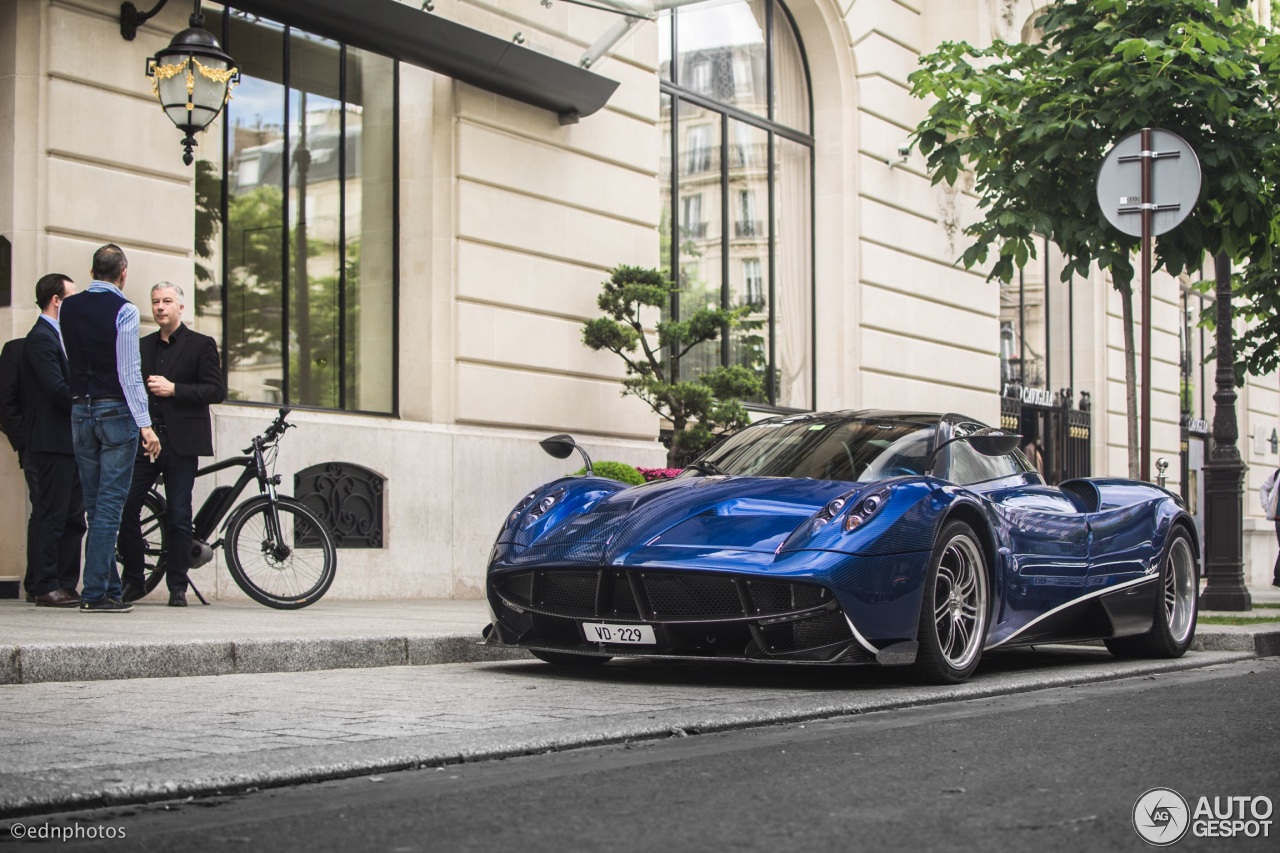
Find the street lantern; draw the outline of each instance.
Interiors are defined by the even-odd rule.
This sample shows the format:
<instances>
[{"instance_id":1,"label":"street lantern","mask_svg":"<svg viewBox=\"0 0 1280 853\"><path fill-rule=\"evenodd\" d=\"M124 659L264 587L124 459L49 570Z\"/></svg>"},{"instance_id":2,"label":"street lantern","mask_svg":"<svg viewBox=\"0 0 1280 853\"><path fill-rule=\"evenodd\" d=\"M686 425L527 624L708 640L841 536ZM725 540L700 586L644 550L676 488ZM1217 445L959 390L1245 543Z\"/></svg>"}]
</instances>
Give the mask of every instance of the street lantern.
<instances>
[{"instance_id":1,"label":"street lantern","mask_svg":"<svg viewBox=\"0 0 1280 853\"><path fill-rule=\"evenodd\" d=\"M165 113L183 134L184 164L191 165L194 159L192 149L197 143L194 134L205 129L218 115L229 98L231 89L239 80L240 74L232 58L222 50L216 38L205 29L200 0L195 0L195 7L189 21L189 27L175 35L168 47L147 60L146 74L152 81L152 89ZM163 1L150 12L139 13L134 10L130 22L133 27L155 14L167 0ZM128 39L125 26L132 4L126 3L122 10L122 31Z\"/></svg>"}]
</instances>

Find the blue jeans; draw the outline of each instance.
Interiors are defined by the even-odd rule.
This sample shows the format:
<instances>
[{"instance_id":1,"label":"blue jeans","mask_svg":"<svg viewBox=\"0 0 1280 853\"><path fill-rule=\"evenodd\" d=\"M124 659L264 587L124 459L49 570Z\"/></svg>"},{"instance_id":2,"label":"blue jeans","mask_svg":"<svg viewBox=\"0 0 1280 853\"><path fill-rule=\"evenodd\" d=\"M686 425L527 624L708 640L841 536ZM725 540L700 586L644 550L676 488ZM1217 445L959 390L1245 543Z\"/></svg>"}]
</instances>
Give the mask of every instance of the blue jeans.
<instances>
[{"instance_id":1,"label":"blue jeans","mask_svg":"<svg viewBox=\"0 0 1280 853\"><path fill-rule=\"evenodd\" d=\"M122 590L115 559L116 541L124 505L132 480L135 456L139 439L139 430L126 403L121 400L73 405L71 416L73 444L81 481L88 526L83 573L82 599L87 602L121 598Z\"/></svg>"}]
</instances>

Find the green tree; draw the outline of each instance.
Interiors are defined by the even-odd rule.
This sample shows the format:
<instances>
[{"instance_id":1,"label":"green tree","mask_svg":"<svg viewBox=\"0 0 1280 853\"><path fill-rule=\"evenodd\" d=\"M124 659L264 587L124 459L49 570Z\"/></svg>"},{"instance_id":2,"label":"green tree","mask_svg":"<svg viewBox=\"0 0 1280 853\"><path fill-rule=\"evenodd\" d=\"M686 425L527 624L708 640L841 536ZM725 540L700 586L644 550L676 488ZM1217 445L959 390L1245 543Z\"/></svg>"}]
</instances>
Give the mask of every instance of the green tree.
<instances>
[{"instance_id":1,"label":"green tree","mask_svg":"<svg viewBox=\"0 0 1280 853\"><path fill-rule=\"evenodd\" d=\"M215 163L202 159L195 162L194 199L195 221L194 252L197 259L194 264L194 281L199 292L207 293L206 288L213 287L212 296L217 299L216 276L206 262L212 261L215 255L216 238L221 222L221 180Z\"/></svg>"},{"instance_id":2,"label":"green tree","mask_svg":"<svg viewBox=\"0 0 1280 853\"><path fill-rule=\"evenodd\" d=\"M746 425L750 421L741 401L761 394L761 380L749 369L739 365L714 367L692 380L677 381L672 378L671 364L700 344L716 340L723 330L736 326L749 309L699 308L684 320L660 320L656 327L656 341L651 341L640 316L648 309L657 312L665 310L678 290L660 271L622 265L611 271L611 278L604 282L596 304L607 315L585 322L582 342L593 350L610 350L624 360L623 396L636 396L673 424L673 438L668 453L668 466L676 467L711 444L717 431Z\"/></svg>"},{"instance_id":3,"label":"green tree","mask_svg":"<svg viewBox=\"0 0 1280 853\"><path fill-rule=\"evenodd\" d=\"M1245 0L1054 0L1035 21L1045 38L1030 44L996 42L986 49L949 41L924 58L910 79L913 95L934 101L914 134L934 182L956 183L964 170L972 173L981 217L965 230L972 240L960 259L967 268L989 264L988 279L1007 281L1034 253L1037 234L1054 241L1066 258L1062 277L1086 275L1093 264L1107 271L1122 297L1129 427L1129 472L1136 477L1138 468L1133 300L1134 256L1140 242L1111 228L1096 202L1095 179L1105 153L1116 140L1144 127L1164 128L1182 136L1199 155L1203 176L1202 195L1186 222L1155 240L1155 265L1173 274L1198 269L1206 255L1222 253L1244 266L1238 281L1238 312L1262 321L1244 339L1239 370L1263 371L1275 366L1277 298L1273 247L1280 235L1275 177L1280 151L1280 128L1275 117L1280 88L1280 41L1253 20Z\"/></svg>"},{"instance_id":4,"label":"green tree","mask_svg":"<svg viewBox=\"0 0 1280 853\"><path fill-rule=\"evenodd\" d=\"M234 195L229 201L226 250L230 255L227 289L228 309L225 317L228 345L225 357L230 368L266 357L281 357L282 287L282 245L283 193L278 186L265 185Z\"/></svg>"}]
</instances>

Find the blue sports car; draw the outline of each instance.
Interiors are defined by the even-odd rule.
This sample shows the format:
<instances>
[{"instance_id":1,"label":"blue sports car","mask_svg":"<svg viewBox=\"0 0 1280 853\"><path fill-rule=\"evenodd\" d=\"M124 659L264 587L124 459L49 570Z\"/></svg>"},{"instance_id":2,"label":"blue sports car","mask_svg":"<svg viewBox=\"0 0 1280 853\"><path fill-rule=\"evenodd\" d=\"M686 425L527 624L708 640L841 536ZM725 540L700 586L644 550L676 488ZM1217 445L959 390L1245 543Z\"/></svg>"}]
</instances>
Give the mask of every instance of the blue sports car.
<instances>
[{"instance_id":1,"label":"blue sports car","mask_svg":"<svg viewBox=\"0 0 1280 853\"><path fill-rule=\"evenodd\" d=\"M531 491L508 515L491 553L486 584L493 623L484 632L489 643L521 647L553 665L588 665L623 656L802 664L872 664L908 666L926 683L955 683L973 674L984 651L1005 646L1102 639L1117 656L1178 657L1191 645L1195 630L1199 572L1196 527L1177 496L1149 483L1117 479L1078 479L1049 487L1017 447L1018 439L956 414L849 411L772 418L727 436L675 478L631 486L590 474L561 478ZM543 448L562 459L580 448L565 434L542 441Z\"/></svg>"}]
</instances>

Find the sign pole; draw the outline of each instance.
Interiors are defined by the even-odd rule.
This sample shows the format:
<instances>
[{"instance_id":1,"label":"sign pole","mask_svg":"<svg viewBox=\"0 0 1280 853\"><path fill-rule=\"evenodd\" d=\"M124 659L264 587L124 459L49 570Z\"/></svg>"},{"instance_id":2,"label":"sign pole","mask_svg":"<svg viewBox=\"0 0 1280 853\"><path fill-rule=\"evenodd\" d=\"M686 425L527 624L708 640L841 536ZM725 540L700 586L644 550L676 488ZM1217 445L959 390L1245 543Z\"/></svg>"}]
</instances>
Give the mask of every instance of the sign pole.
<instances>
[{"instance_id":1,"label":"sign pole","mask_svg":"<svg viewBox=\"0 0 1280 853\"><path fill-rule=\"evenodd\" d=\"M1143 128L1141 132L1141 280L1142 299L1141 320L1141 378L1140 455L1140 479L1150 482L1151 430L1151 365L1152 255L1151 249L1152 235L1152 217L1154 206L1152 195L1152 179L1153 149L1151 128Z\"/></svg>"},{"instance_id":2,"label":"sign pole","mask_svg":"<svg viewBox=\"0 0 1280 853\"><path fill-rule=\"evenodd\" d=\"M1177 135L1161 129L1145 128L1127 135L1115 144L1106 155L1099 171L1097 186L1098 201L1109 222L1123 233L1140 238L1141 254L1140 288L1142 300L1140 342L1142 366L1140 371L1141 395L1135 404L1139 411L1130 415L1139 421L1139 470L1141 479L1150 481L1152 456L1151 435L1151 336L1153 241L1155 237L1172 229L1184 220L1196 203L1201 185L1200 164L1193 150Z\"/></svg>"}]
</instances>

